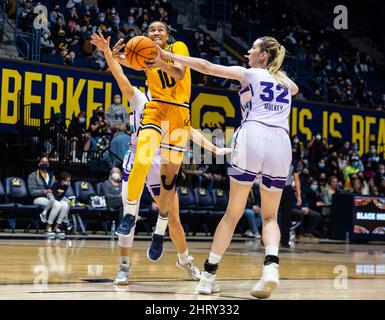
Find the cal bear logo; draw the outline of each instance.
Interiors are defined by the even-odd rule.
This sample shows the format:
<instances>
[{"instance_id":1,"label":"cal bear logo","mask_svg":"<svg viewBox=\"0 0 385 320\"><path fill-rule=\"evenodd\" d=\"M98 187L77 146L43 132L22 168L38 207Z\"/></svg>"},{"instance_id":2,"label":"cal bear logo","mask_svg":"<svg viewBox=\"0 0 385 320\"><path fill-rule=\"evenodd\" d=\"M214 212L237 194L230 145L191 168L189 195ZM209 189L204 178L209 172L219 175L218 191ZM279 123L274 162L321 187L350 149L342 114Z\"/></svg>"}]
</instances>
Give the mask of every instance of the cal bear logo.
<instances>
[{"instance_id":1,"label":"cal bear logo","mask_svg":"<svg viewBox=\"0 0 385 320\"><path fill-rule=\"evenodd\" d=\"M82 182L81 185L81 189L84 190L88 190L89 189L88 182Z\"/></svg>"},{"instance_id":2,"label":"cal bear logo","mask_svg":"<svg viewBox=\"0 0 385 320\"><path fill-rule=\"evenodd\" d=\"M225 119L223 115L216 111L209 111L205 113L204 113L202 121L202 127L216 128L220 128L224 126L225 122Z\"/></svg>"},{"instance_id":3,"label":"cal bear logo","mask_svg":"<svg viewBox=\"0 0 385 320\"><path fill-rule=\"evenodd\" d=\"M203 188L199 188L199 195L203 196L206 195L206 190Z\"/></svg>"},{"instance_id":4,"label":"cal bear logo","mask_svg":"<svg viewBox=\"0 0 385 320\"><path fill-rule=\"evenodd\" d=\"M20 179L18 178L13 178L12 181L12 186L20 186Z\"/></svg>"},{"instance_id":5,"label":"cal bear logo","mask_svg":"<svg viewBox=\"0 0 385 320\"><path fill-rule=\"evenodd\" d=\"M189 191L188 188L184 187L181 188L181 193L184 194L188 194Z\"/></svg>"}]
</instances>

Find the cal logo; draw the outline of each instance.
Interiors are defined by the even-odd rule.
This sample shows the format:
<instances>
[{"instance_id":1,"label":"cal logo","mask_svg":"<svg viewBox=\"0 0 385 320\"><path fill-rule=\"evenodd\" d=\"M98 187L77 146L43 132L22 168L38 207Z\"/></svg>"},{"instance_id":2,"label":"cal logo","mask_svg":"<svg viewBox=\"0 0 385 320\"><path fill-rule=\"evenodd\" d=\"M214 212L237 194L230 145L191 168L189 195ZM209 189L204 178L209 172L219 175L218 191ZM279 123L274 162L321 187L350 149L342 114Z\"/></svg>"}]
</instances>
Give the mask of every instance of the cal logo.
<instances>
[{"instance_id":1,"label":"cal logo","mask_svg":"<svg viewBox=\"0 0 385 320\"><path fill-rule=\"evenodd\" d=\"M223 127L225 123L225 119L223 115L216 111L208 111L203 114L202 125L202 127L215 128L221 128Z\"/></svg>"},{"instance_id":2,"label":"cal logo","mask_svg":"<svg viewBox=\"0 0 385 320\"><path fill-rule=\"evenodd\" d=\"M184 187L181 188L181 193L184 194L188 194L188 188Z\"/></svg>"},{"instance_id":3,"label":"cal logo","mask_svg":"<svg viewBox=\"0 0 385 320\"><path fill-rule=\"evenodd\" d=\"M217 189L216 194L218 195L216 196L223 197L224 195L224 193L222 189Z\"/></svg>"},{"instance_id":4,"label":"cal logo","mask_svg":"<svg viewBox=\"0 0 385 320\"><path fill-rule=\"evenodd\" d=\"M84 190L88 190L89 188L88 182L82 182L81 185L81 189Z\"/></svg>"},{"instance_id":5,"label":"cal logo","mask_svg":"<svg viewBox=\"0 0 385 320\"><path fill-rule=\"evenodd\" d=\"M20 186L20 179L18 178L13 178L12 181L12 186Z\"/></svg>"},{"instance_id":6,"label":"cal logo","mask_svg":"<svg viewBox=\"0 0 385 320\"><path fill-rule=\"evenodd\" d=\"M199 190L199 194L203 196L206 195L206 190L204 188L200 188Z\"/></svg>"}]
</instances>

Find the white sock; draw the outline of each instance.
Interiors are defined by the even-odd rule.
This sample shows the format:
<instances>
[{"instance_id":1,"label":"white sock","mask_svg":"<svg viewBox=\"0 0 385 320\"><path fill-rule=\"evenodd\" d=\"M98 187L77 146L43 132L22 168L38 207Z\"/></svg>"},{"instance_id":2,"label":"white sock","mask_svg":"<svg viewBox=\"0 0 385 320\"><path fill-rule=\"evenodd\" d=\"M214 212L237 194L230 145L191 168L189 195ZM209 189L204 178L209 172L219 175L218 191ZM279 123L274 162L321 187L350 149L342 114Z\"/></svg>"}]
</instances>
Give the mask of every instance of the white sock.
<instances>
[{"instance_id":1,"label":"white sock","mask_svg":"<svg viewBox=\"0 0 385 320\"><path fill-rule=\"evenodd\" d=\"M130 258L127 256L121 256L120 259L120 264L128 264L126 265L130 264Z\"/></svg>"},{"instance_id":2,"label":"white sock","mask_svg":"<svg viewBox=\"0 0 385 320\"><path fill-rule=\"evenodd\" d=\"M188 249L186 249L183 253L179 253L177 254L178 256L179 263L183 265L187 263L188 263L188 259L187 259L189 255Z\"/></svg>"},{"instance_id":3,"label":"white sock","mask_svg":"<svg viewBox=\"0 0 385 320\"><path fill-rule=\"evenodd\" d=\"M164 236L165 232L167 228L168 222L168 217L162 217L159 215L158 214L158 218L155 231L154 233L158 235L160 235Z\"/></svg>"},{"instance_id":4,"label":"white sock","mask_svg":"<svg viewBox=\"0 0 385 320\"><path fill-rule=\"evenodd\" d=\"M279 252L278 246L270 245L269 245L265 247L265 253L266 257L268 255L278 256L278 250Z\"/></svg>"},{"instance_id":5,"label":"white sock","mask_svg":"<svg viewBox=\"0 0 385 320\"><path fill-rule=\"evenodd\" d=\"M126 205L125 207L124 205L124 215L129 214L135 216L139 208L139 202L138 200L132 201L127 200Z\"/></svg>"},{"instance_id":6,"label":"white sock","mask_svg":"<svg viewBox=\"0 0 385 320\"><path fill-rule=\"evenodd\" d=\"M212 252L210 252L208 262L211 264L219 264L220 261L222 257Z\"/></svg>"}]
</instances>

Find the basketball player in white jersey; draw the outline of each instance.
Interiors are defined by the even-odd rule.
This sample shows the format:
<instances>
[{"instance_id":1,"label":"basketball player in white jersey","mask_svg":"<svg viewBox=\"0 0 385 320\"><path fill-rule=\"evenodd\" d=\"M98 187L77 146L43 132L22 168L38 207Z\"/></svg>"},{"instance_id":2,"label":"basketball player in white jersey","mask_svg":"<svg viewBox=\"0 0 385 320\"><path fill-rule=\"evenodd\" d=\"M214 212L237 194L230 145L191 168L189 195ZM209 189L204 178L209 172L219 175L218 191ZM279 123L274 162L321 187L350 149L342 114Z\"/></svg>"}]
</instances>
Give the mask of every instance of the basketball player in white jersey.
<instances>
[{"instance_id":1,"label":"basketball player in white jersey","mask_svg":"<svg viewBox=\"0 0 385 320\"><path fill-rule=\"evenodd\" d=\"M110 38L104 39L102 34L97 35L93 33L91 43L104 53L107 63L123 94L129 100L131 110L133 113L133 121L134 131L131 136L130 148L126 154L123 163L123 170L122 197L123 205L127 204L125 198L127 193L128 179L135 157L138 131L145 104L149 99L147 95L131 85L124 73L119 63L113 59L110 47ZM201 272L192 261L193 257L189 255L186 242L184 231L179 218L179 205L178 198L176 195L170 214L168 223L169 227L170 236L178 252L177 267L186 272L189 277L193 280L199 280L201 276ZM131 264L130 260L135 228L133 228L127 238L119 235L118 240L120 251L120 264L118 273L113 282L118 285L124 285L129 283L129 277L131 269ZM155 202L159 202L160 184L160 167L161 163L160 150L158 150L157 154L154 158L150 169L146 179L146 185ZM218 148L209 141L199 132L191 127L190 132L190 137L194 142L215 153L221 155L231 152L231 148Z\"/></svg>"},{"instance_id":2,"label":"basketball player in white jersey","mask_svg":"<svg viewBox=\"0 0 385 320\"><path fill-rule=\"evenodd\" d=\"M197 287L197 293L208 294L221 291L219 287L215 282L216 272L220 261L232 238L236 226L244 211L250 189L257 175L260 179L261 207L263 226L262 236L265 247L265 258L262 277L251 290L251 295L260 298L267 298L279 284L279 263L278 252L280 240L280 231L277 221L277 214L281 196L288 174L292 156L288 122L291 105L291 96L298 92L298 87L293 81L289 79L281 69L286 50L277 40L271 37L262 37L255 41L245 57L248 59L249 69L237 66L224 66L213 64L203 59L180 56L164 51L158 47L158 52L161 59L169 59L182 64L195 70L213 76L237 80L243 85L239 93L243 117L242 123L235 133L233 139L234 148L229 171L230 181L230 191L228 207L216 230L209 258L205 263L205 270Z\"/></svg>"}]
</instances>

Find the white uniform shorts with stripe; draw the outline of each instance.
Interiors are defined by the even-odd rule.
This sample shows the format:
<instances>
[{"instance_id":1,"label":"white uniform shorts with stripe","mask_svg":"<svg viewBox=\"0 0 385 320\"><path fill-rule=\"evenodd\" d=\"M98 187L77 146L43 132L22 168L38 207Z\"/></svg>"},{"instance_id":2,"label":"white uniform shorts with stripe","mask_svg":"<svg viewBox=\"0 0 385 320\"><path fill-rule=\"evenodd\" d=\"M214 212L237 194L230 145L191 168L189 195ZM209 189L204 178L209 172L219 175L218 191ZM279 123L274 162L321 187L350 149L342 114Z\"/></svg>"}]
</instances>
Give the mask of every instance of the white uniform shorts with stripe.
<instances>
[{"instance_id":1,"label":"white uniform shorts with stripe","mask_svg":"<svg viewBox=\"0 0 385 320\"><path fill-rule=\"evenodd\" d=\"M232 143L234 149L231 158L231 165L228 169L228 174L233 181L244 184L253 184L258 175L260 179L260 186L269 191L281 191L285 185L289 171L292 158L291 142L288 133L282 128L275 127L260 123L256 121L245 121L237 130L234 135Z\"/></svg>"},{"instance_id":2,"label":"white uniform shorts with stripe","mask_svg":"<svg viewBox=\"0 0 385 320\"><path fill-rule=\"evenodd\" d=\"M160 177L161 157L159 151L153 158L151 166L147 175L145 184L150 193L153 198L160 195ZM130 150L125 156L122 167L122 196L126 198L122 203L126 203L128 178L132 169L135 157L135 153Z\"/></svg>"}]
</instances>

